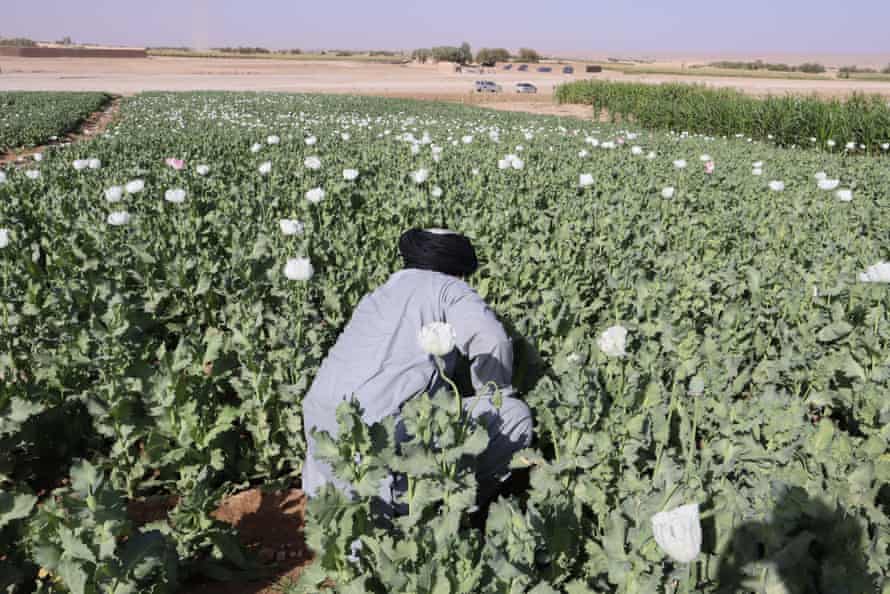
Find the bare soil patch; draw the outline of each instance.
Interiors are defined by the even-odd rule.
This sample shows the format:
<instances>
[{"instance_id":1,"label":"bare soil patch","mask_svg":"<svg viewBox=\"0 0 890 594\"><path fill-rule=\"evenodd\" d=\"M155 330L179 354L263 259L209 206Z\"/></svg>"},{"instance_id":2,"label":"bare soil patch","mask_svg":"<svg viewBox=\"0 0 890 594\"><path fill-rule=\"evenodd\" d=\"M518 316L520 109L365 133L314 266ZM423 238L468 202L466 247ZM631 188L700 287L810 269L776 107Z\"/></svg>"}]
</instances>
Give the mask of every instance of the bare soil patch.
<instances>
[{"instance_id":1,"label":"bare soil patch","mask_svg":"<svg viewBox=\"0 0 890 594\"><path fill-rule=\"evenodd\" d=\"M197 90L341 93L420 98L441 97L459 101L469 93L476 79L492 80L504 86L505 96L511 96L516 82L530 82L538 86L540 97L551 96L553 88L562 82L590 78L654 83L674 81L735 88L754 95L794 93L808 95L847 96L856 91L890 95L890 81L824 79L815 80L701 76L678 76L666 74L628 74L612 71L589 75L585 73L581 63L575 63L575 73L564 75L558 65L550 72L508 70L487 68L480 72L447 72L431 65L370 63L359 61L335 61L152 57L140 60L122 59L118 60L5 58L0 57L0 90L94 90L126 95L147 91L192 91ZM673 62L658 62L651 66L670 66Z\"/></svg>"},{"instance_id":2,"label":"bare soil patch","mask_svg":"<svg viewBox=\"0 0 890 594\"><path fill-rule=\"evenodd\" d=\"M269 576L261 580L222 582L205 581L185 584L179 591L183 594L281 594L276 584L287 578L296 579L304 567L312 562L312 555L305 542L303 532L306 498L302 491L295 489L285 491L265 492L257 487L226 498L212 514L215 518L232 526L238 530L240 542L268 568ZM153 497L142 501L131 502L128 507L129 516L138 526L164 519L177 502L176 497Z\"/></svg>"}]
</instances>

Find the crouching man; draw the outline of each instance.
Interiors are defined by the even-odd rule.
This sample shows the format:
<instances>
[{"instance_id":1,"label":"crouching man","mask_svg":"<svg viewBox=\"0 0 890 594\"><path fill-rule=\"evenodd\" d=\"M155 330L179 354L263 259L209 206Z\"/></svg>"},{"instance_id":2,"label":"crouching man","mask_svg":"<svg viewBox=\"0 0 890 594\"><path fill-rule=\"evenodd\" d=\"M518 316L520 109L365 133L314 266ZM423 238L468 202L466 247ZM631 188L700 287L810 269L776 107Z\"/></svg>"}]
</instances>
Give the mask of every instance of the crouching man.
<instances>
[{"instance_id":1,"label":"crouching man","mask_svg":"<svg viewBox=\"0 0 890 594\"><path fill-rule=\"evenodd\" d=\"M335 478L330 465L314 457L315 445L310 433L314 429L337 435L336 409L345 398L355 397L364 409L364 421L370 424L398 414L406 401L425 392L434 392L442 382L435 359L421 348L418 337L422 327L433 322L444 322L451 325L455 333L457 350L469 360L471 380L477 396L463 399L464 409L485 426L489 436L489 444L478 460L477 471L480 504L495 496L500 481L508 475L508 466L514 453L528 446L532 437L532 418L528 407L515 397L511 382L513 358L512 344L499 321L484 301L465 281L478 267L475 250L468 237L443 229L411 229L401 236L398 247L405 267L390 276L386 283L364 297L323 363L303 403L303 413L308 449L302 477L303 489L311 498L327 482L342 488L347 486ZM399 490L391 484L382 488L381 497L390 504ZM497 386L504 400L499 408L494 405L492 384ZM451 378L457 357L445 357L446 373Z\"/></svg>"}]
</instances>

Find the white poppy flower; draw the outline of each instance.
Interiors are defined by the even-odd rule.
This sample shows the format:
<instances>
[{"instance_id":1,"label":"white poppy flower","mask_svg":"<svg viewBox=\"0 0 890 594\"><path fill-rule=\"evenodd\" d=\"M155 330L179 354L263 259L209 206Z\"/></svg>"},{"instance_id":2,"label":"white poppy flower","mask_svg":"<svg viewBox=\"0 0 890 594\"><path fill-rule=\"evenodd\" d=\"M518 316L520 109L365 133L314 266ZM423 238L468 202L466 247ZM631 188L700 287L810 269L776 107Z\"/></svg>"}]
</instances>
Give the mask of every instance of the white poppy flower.
<instances>
[{"instance_id":1,"label":"white poppy flower","mask_svg":"<svg viewBox=\"0 0 890 594\"><path fill-rule=\"evenodd\" d=\"M606 355L614 357L620 357L625 355L626 339L628 333L626 328L620 325L616 325L609 328L601 334L597 341L598 346Z\"/></svg>"},{"instance_id":2,"label":"white poppy flower","mask_svg":"<svg viewBox=\"0 0 890 594\"><path fill-rule=\"evenodd\" d=\"M763 170L759 168L756 168L752 170L752 175L756 176L760 176L763 174Z\"/></svg>"},{"instance_id":3,"label":"white poppy flower","mask_svg":"<svg viewBox=\"0 0 890 594\"><path fill-rule=\"evenodd\" d=\"M441 187L437 186L433 186L431 190L431 195L435 198L439 198L443 195L443 191Z\"/></svg>"},{"instance_id":4,"label":"white poppy flower","mask_svg":"<svg viewBox=\"0 0 890 594\"><path fill-rule=\"evenodd\" d=\"M102 164L100 160L96 158L92 158L88 160L88 165L89 169L93 170L97 170L101 168Z\"/></svg>"},{"instance_id":5,"label":"white poppy flower","mask_svg":"<svg viewBox=\"0 0 890 594\"><path fill-rule=\"evenodd\" d=\"M351 136L349 133L345 132L342 133L341 134L341 139L344 141L349 141L351 137Z\"/></svg>"},{"instance_id":6,"label":"white poppy flower","mask_svg":"<svg viewBox=\"0 0 890 594\"><path fill-rule=\"evenodd\" d=\"M839 180L835 179L834 180L830 179L823 179L818 181L818 185L819 189L827 191L833 190L837 188L839 184Z\"/></svg>"},{"instance_id":7,"label":"white poppy flower","mask_svg":"<svg viewBox=\"0 0 890 594\"><path fill-rule=\"evenodd\" d=\"M827 179L828 178L827 173L823 171L818 171L814 176L815 179L820 182Z\"/></svg>"},{"instance_id":8,"label":"white poppy flower","mask_svg":"<svg viewBox=\"0 0 890 594\"><path fill-rule=\"evenodd\" d=\"M422 184L426 182L429 177L429 171L426 169L420 169L412 173L412 178L415 184Z\"/></svg>"},{"instance_id":9,"label":"white poppy flower","mask_svg":"<svg viewBox=\"0 0 890 594\"><path fill-rule=\"evenodd\" d=\"M881 144L881 149L885 151L890 150L890 143L885 143Z\"/></svg>"},{"instance_id":10,"label":"white poppy flower","mask_svg":"<svg viewBox=\"0 0 890 594\"><path fill-rule=\"evenodd\" d=\"M358 178L359 174L358 170L354 169L343 169L343 175L344 179L348 181L353 181Z\"/></svg>"},{"instance_id":11,"label":"white poppy flower","mask_svg":"<svg viewBox=\"0 0 890 594\"><path fill-rule=\"evenodd\" d=\"M309 259L301 257L297 258L288 259L284 268L284 274L287 279L294 281L307 281L311 279L314 274L314 269Z\"/></svg>"},{"instance_id":12,"label":"white poppy flower","mask_svg":"<svg viewBox=\"0 0 890 594\"><path fill-rule=\"evenodd\" d=\"M856 143L854 142L847 142L845 146L845 149L848 150L855 150L856 148Z\"/></svg>"},{"instance_id":13,"label":"white poppy flower","mask_svg":"<svg viewBox=\"0 0 890 594\"><path fill-rule=\"evenodd\" d=\"M650 151L646 156L647 159L649 160L653 160L655 159L657 155L654 151Z\"/></svg>"},{"instance_id":14,"label":"white poppy flower","mask_svg":"<svg viewBox=\"0 0 890 594\"><path fill-rule=\"evenodd\" d=\"M266 175L270 173L272 169L272 164L270 161L266 161L260 165L258 170L261 175Z\"/></svg>"},{"instance_id":15,"label":"white poppy flower","mask_svg":"<svg viewBox=\"0 0 890 594\"><path fill-rule=\"evenodd\" d=\"M38 170L26 170L25 173L26 177L32 180L37 180L40 176L40 171Z\"/></svg>"},{"instance_id":16,"label":"white poppy flower","mask_svg":"<svg viewBox=\"0 0 890 594\"><path fill-rule=\"evenodd\" d=\"M422 327L419 333L418 337L421 348L428 354L440 357L444 356L451 352L455 347L456 343L456 335L454 329L450 324L441 322L432 322Z\"/></svg>"},{"instance_id":17,"label":"white poppy flower","mask_svg":"<svg viewBox=\"0 0 890 594\"><path fill-rule=\"evenodd\" d=\"M120 226L128 224L130 220L130 216L128 212L124 211L116 211L110 213L107 218L107 224L114 226Z\"/></svg>"},{"instance_id":18,"label":"white poppy flower","mask_svg":"<svg viewBox=\"0 0 890 594\"><path fill-rule=\"evenodd\" d=\"M586 143L589 144L594 147L598 147L600 143L598 139L591 137L587 137L585 140Z\"/></svg>"},{"instance_id":19,"label":"white poppy flower","mask_svg":"<svg viewBox=\"0 0 890 594\"><path fill-rule=\"evenodd\" d=\"M78 171L85 170L88 166L88 160L75 160L73 163L73 168Z\"/></svg>"},{"instance_id":20,"label":"white poppy flower","mask_svg":"<svg viewBox=\"0 0 890 594\"><path fill-rule=\"evenodd\" d=\"M262 144L258 143L254 143L251 147L250 151L254 154L258 153L263 148Z\"/></svg>"},{"instance_id":21,"label":"white poppy flower","mask_svg":"<svg viewBox=\"0 0 890 594\"><path fill-rule=\"evenodd\" d=\"M511 164L509 160L504 159L502 159L498 161L498 167L500 170L504 170L510 168Z\"/></svg>"},{"instance_id":22,"label":"white poppy flower","mask_svg":"<svg viewBox=\"0 0 890 594\"><path fill-rule=\"evenodd\" d=\"M848 189L841 189L836 192L836 197L841 201L848 202L852 201L853 196L852 194L852 190Z\"/></svg>"},{"instance_id":23,"label":"white poppy flower","mask_svg":"<svg viewBox=\"0 0 890 594\"><path fill-rule=\"evenodd\" d=\"M298 235L303 233L304 229L303 223L295 219L281 219L279 222L280 229L283 235L288 236Z\"/></svg>"},{"instance_id":24,"label":"white poppy flower","mask_svg":"<svg viewBox=\"0 0 890 594\"><path fill-rule=\"evenodd\" d=\"M686 160L681 159L673 161L673 164L676 169L684 169L688 166Z\"/></svg>"},{"instance_id":25,"label":"white poppy flower","mask_svg":"<svg viewBox=\"0 0 890 594\"><path fill-rule=\"evenodd\" d=\"M702 543L702 533L699 515L699 508L697 502L676 508L672 510L658 513L653 516L651 520L654 538L663 551L676 561L682 563L690 563L699 555Z\"/></svg>"},{"instance_id":26,"label":"white poppy flower","mask_svg":"<svg viewBox=\"0 0 890 594\"><path fill-rule=\"evenodd\" d=\"M637 146L633 146L632 148L631 146L631 153L634 155L638 156L643 154L643 150L642 147Z\"/></svg>"},{"instance_id":27,"label":"white poppy flower","mask_svg":"<svg viewBox=\"0 0 890 594\"><path fill-rule=\"evenodd\" d=\"M591 174L580 174L579 179L579 187L583 188L591 186L594 184L594 176Z\"/></svg>"},{"instance_id":28,"label":"white poppy flower","mask_svg":"<svg viewBox=\"0 0 890 594\"><path fill-rule=\"evenodd\" d=\"M523 160L518 158L514 158L511 164L511 165L514 170L520 170L524 168L524 164L525 164Z\"/></svg>"},{"instance_id":29,"label":"white poppy flower","mask_svg":"<svg viewBox=\"0 0 890 594\"><path fill-rule=\"evenodd\" d=\"M128 194L134 194L143 191L144 187L144 180L138 179L130 182L125 185L125 189Z\"/></svg>"},{"instance_id":30,"label":"white poppy flower","mask_svg":"<svg viewBox=\"0 0 890 594\"><path fill-rule=\"evenodd\" d=\"M197 165L196 170L197 174L201 176L205 176L209 173L210 169L211 168L207 165Z\"/></svg>"},{"instance_id":31,"label":"white poppy flower","mask_svg":"<svg viewBox=\"0 0 890 594\"><path fill-rule=\"evenodd\" d=\"M316 144L318 139L314 136L309 136L304 141L307 146L312 146Z\"/></svg>"},{"instance_id":32,"label":"white poppy flower","mask_svg":"<svg viewBox=\"0 0 890 594\"><path fill-rule=\"evenodd\" d=\"M668 199L672 199L675 194L675 188L673 187L666 187L662 189L661 194L663 198Z\"/></svg>"},{"instance_id":33,"label":"white poppy flower","mask_svg":"<svg viewBox=\"0 0 890 594\"><path fill-rule=\"evenodd\" d=\"M43 154L41 153L35 153L33 156L34 161L39 162L43 160Z\"/></svg>"},{"instance_id":34,"label":"white poppy flower","mask_svg":"<svg viewBox=\"0 0 890 594\"><path fill-rule=\"evenodd\" d=\"M304 166L309 169L314 170L319 170L321 167L321 161L319 157L315 156L308 156L304 161Z\"/></svg>"},{"instance_id":35,"label":"white poppy flower","mask_svg":"<svg viewBox=\"0 0 890 594\"><path fill-rule=\"evenodd\" d=\"M710 155L706 154L704 154L699 157L700 161L705 162L711 161L713 160Z\"/></svg>"},{"instance_id":36,"label":"white poppy flower","mask_svg":"<svg viewBox=\"0 0 890 594\"><path fill-rule=\"evenodd\" d=\"M885 262L881 261L867 268L866 272L859 274L859 281L867 283L890 283L890 262Z\"/></svg>"},{"instance_id":37,"label":"white poppy flower","mask_svg":"<svg viewBox=\"0 0 890 594\"><path fill-rule=\"evenodd\" d=\"M271 135L267 137L267 144L272 145L278 145L280 142L280 137L276 135Z\"/></svg>"},{"instance_id":38,"label":"white poppy flower","mask_svg":"<svg viewBox=\"0 0 890 594\"><path fill-rule=\"evenodd\" d=\"M836 146L836 141L829 139L826 143L827 146L831 148Z\"/></svg>"},{"instance_id":39,"label":"white poppy flower","mask_svg":"<svg viewBox=\"0 0 890 594\"><path fill-rule=\"evenodd\" d=\"M601 143L600 147L603 149L607 150L611 150L616 148L616 143L612 141L607 141L602 143Z\"/></svg>"},{"instance_id":40,"label":"white poppy flower","mask_svg":"<svg viewBox=\"0 0 890 594\"><path fill-rule=\"evenodd\" d=\"M323 200L325 196L325 192L321 187L317 187L306 191L305 197L310 203L316 204Z\"/></svg>"},{"instance_id":41,"label":"white poppy flower","mask_svg":"<svg viewBox=\"0 0 890 594\"><path fill-rule=\"evenodd\" d=\"M468 145L472 143L474 138L472 135L466 135L461 138L463 143Z\"/></svg>"},{"instance_id":42,"label":"white poppy flower","mask_svg":"<svg viewBox=\"0 0 890 594\"><path fill-rule=\"evenodd\" d=\"M777 192L782 192L785 188L784 182L775 180L774 181L770 181L768 185L770 190Z\"/></svg>"},{"instance_id":43,"label":"white poppy flower","mask_svg":"<svg viewBox=\"0 0 890 594\"><path fill-rule=\"evenodd\" d=\"M0 228L0 249L6 248L10 242L10 234L8 229L4 228Z\"/></svg>"},{"instance_id":44,"label":"white poppy flower","mask_svg":"<svg viewBox=\"0 0 890 594\"><path fill-rule=\"evenodd\" d=\"M186 198L186 191L183 189L170 189L165 192L164 199L169 202L176 204L180 204L184 202Z\"/></svg>"},{"instance_id":45,"label":"white poppy flower","mask_svg":"<svg viewBox=\"0 0 890 594\"><path fill-rule=\"evenodd\" d=\"M480 172L481 171L477 168L473 168L471 171L472 175L477 176Z\"/></svg>"},{"instance_id":46,"label":"white poppy flower","mask_svg":"<svg viewBox=\"0 0 890 594\"><path fill-rule=\"evenodd\" d=\"M0 171L0 183L5 183L7 179L6 173L2 171Z\"/></svg>"},{"instance_id":47,"label":"white poppy flower","mask_svg":"<svg viewBox=\"0 0 890 594\"><path fill-rule=\"evenodd\" d=\"M756 169L762 169L763 167L763 162L761 161L757 161L752 164L752 167Z\"/></svg>"},{"instance_id":48,"label":"white poppy flower","mask_svg":"<svg viewBox=\"0 0 890 594\"><path fill-rule=\"evenodd\" d=\"M119 186L114 186L105 190L104 194L106 201L112 203L117 202L121 200L123 196L123 188Z\"/></svg>"},{"instance_id":49,"label":"white poppy flower","mask_svg":"<svg viewBox=\"0 0 890 594\"><path fill-rule=\"evenodd\" d=\"M581 149L583 150L579 151L578 156L580 158L585 158L589 156L589 152L587 150Z\"/></svg>"}]
</instances>

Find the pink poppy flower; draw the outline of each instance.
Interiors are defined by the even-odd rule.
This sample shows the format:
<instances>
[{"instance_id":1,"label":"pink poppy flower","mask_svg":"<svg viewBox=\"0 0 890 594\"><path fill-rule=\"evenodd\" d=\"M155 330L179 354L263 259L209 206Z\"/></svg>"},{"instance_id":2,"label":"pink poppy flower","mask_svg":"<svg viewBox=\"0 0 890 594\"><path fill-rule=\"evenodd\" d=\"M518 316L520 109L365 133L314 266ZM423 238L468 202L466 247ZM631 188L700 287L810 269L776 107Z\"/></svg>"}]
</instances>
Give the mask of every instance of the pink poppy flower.
<instances>
[{"instance_id":1,"label":"pink poppy flower","mask_svg":"<svg viewBox=\"0 0 890 594\"><path fill-rule=\"evenodd\" d=\"M708 161L705 165L705 170L706 174L710 174L714 173L715 169L715 162L713 161Z\"/></svg>"},{"instance_id":2,"label":"pink poppy flower","mask_svg":"<svg viewBox=\"0 0 890 594\"><path fill-rule=\"evenodd\" d=\"M165 162L167 165L176 170L182 170L185 166L184 160L173 158L166 158Z\"/></svg>"}]
</instances>

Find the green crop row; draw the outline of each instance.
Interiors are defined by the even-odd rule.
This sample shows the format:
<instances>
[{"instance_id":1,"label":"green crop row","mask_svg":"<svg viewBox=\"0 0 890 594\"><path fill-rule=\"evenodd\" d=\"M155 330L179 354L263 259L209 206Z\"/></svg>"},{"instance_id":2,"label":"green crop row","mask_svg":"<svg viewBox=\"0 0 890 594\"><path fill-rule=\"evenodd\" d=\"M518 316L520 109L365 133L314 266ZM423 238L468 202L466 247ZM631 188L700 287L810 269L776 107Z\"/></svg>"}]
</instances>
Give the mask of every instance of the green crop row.
<instances>
[{"instance_id":1,"label":"green crop row","mask_svg":"<svg viewBox=\"0 0 890 594\"><path fill-rule=\"evenodd\" d=\"M698 85L678 84L662 84L656 85L600 81L576 81L558 86L555 96L558 102L590 104L596 113L606 112L613 121L631 121L640 126L650 128L728 137L750 138L773 141L780 146L814 147L829 151L865 152L885 155L890 148L890 106L886 97L857 94L845 100L795 96L755 98L733 89L716 89Z\"/></svg>"},{"instance_id":2,"label":"green crop row","mask_svg":"<svg viewBox=\"0 0 890 594\"><path fill-rule=\"evenodd\" d=\"M474 238L482 265L470 282L504 322L515 344L514 384L535 415L535 442L514 463L529 473L530 487L495 503L483 535L474 521L473 461L485 436L453 412L453 396L417 397L402 413L415 436L396 455L389 425L364 430L348 406L340 418L354 427L345 441L326 443L338 471L362 484L355 499L329 491L310 503L306 537L318 556L296 591L369 592L591 593L758 592L890 592L890 295L885 284L860 282L868 267L890 258L886 161L573 120L497 112L464 106L347 96L194 93L141 95L124 100L121 121L97 140L47 150L41 163L4 171L0 186L0 581L8 592L123 592L166 592L188 575L250 569L228 529L208 517L223 491L247 484L298 484L305 448L300 405L319 365L361 298L400 267L395 244L410 226L454 228ZM669 558L653 538L652 516L690 502L700 504L703 539L691 564ZM388 524L374 516L371 479L396 468L409 477L408 515ZM168 520L139 528L121 510L126 501L152 495L180 497ZM307 281L288 280L285 262L307 256L316 273ZM603 346L602 333L615 325L628 331L624 355ZM302 221L303 234L284 235L281 219ZM74 162L96 158L102 167L76 169Z\"/></svg>"},{"instance_id":3,"label":"green crop row","mask_svg":"<svg viewBox=\"0 0 890 594\"><path fill-rule=\"evenodd\" d=\"M47 142L53 137L60 137L76 129L80 123L92 113L99 110L109 99L108 94L91 92L78 93L74 92L0 92L0 153L14 148L34 146Z\"/></svg>"}]
</instances>

